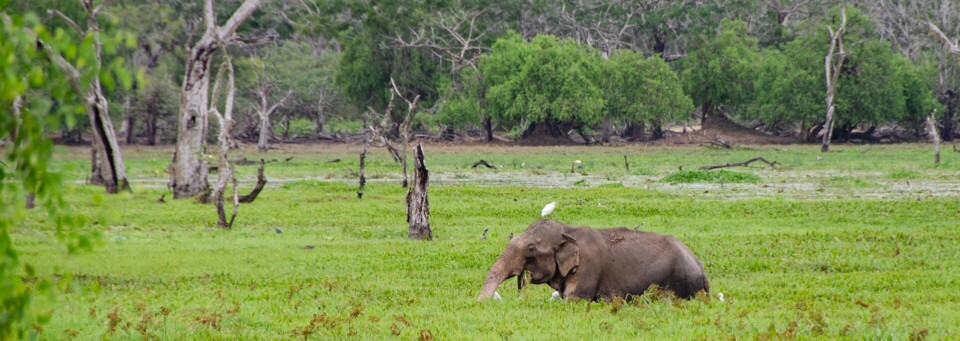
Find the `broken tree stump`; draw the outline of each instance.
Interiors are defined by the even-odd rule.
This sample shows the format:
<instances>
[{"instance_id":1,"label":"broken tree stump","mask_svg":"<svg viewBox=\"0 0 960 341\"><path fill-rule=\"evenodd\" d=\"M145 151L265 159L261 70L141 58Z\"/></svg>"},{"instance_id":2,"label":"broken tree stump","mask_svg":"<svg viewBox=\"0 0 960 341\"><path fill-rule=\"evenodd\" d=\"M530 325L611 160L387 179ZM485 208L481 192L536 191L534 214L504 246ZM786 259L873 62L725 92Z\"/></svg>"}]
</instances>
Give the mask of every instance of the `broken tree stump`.
<instances>
[{"instance_id":1,"label":"broken tree stump","mask_svg":"<svg viewBox=\"0 0 960 341\"><path fill-rule=\"evenodd\" d=\"M493 164L485 160L481 159L477 161L471 166L472 170L482 165L486 167L487 168L492 169L497 168Z\"/></svg>"},{"instance_id":2,"label":"broken tree stump","mask_svg":"<svg viewBox=\"0 0 960 341\"><path fill-rule=\"evenodd\" d=\"M358 199L362 199L364 192L364 188L366 181L365 174L364 176L365 170L365 160L369 145L369 140L364 143L363 149L359 156L359 185L357 193Z\"/></svg>"},{"instance_id":3,"label":"broken tree stump","mask_svg":"<svg viewBox=\"0 0 960 341\"><path fill-rule=\"evenodd\" d=\"M407 205L408 239L432 240L432 232L429 223L429 210L428 187L429 173L425 164L422 142L418 142L414 150L414 158L413 183L408 189L406 200Z\"/></svg>"},{"instance_id":4,"label":"broken tree stump","mask_svg":"<svg viewBox=\"0 0 960 341\"><path fill-rule=\"evenodd\" d=\"M703 170L709 170L721 168L736 167L747 166L752 163L759 161L767 164L772 168L776 168L777 165L780 165L780 163L775 161L771 162L761 157L756 157L749 160L743 162L735 163L730 163L719 165L709 165L703 166L698 169Z\"/></svg>"}]
</instances>

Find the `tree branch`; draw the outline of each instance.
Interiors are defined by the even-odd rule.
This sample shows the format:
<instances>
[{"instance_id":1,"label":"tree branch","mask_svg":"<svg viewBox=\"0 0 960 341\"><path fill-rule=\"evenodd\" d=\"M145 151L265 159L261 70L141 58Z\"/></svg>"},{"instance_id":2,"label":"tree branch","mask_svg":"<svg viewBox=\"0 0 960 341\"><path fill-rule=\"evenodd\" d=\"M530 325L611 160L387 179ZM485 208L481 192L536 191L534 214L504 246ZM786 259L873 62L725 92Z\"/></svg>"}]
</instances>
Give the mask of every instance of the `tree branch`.
<instances>
[{"instance_id":1,"label":"tree branch","mask_svg":"<svg viewBox=\"0 0 960 341\"><path fill-rule=\"evenodd\" d=\"M94 17L98 16L101 11L105 8L109 7L112 2L112 0L104 0L102 3L94 8L91 13L91 16Z\"/></svg>"},{"instance_id":2,"label":"tree branch","mask_svg":"<svg viewBox=\"0 0 960 341\"><path fill-rule=\"evenodd\" d=\"M81 95L86 93L81 84L81 72L78 70L61 56L53 50L50 46L40 39L38 39L37 44L41 46L46 53L49 59L56 64L67 77L71 86L75 91L76 93Z\"/></svg>"},{"instance_id":3,"label":"tree branch","mask_svg":"<svg viewBox=\"0 0 960 341\"><path fill-rule=\"evenodd\" d=\"M70 18L63 13L58 10L54 9L48 9L47 11L48 17L58 16L66 22L68 26L70 26L76 33L82 37L85 35L83 30Z\"/></svg>"},{"instance_id":4,"label":"tree branch","mask_svg":"<svg viewBox=\"0 0 960 341\"><path fill-rule=\"evenodd\" d=\"M268 115L274 111L280 106L282 106L285 101L288 100L293 93L293 90L289 90L286 94L282 99L277 102L267 110Z\"/></svg>"},{"instance_id":5,"label":"tree branch","mask_svg":"<svg viewBox=\"0 0 960 341\"><path fill-rule=\"evenodd\" d=\"M767 164L772 168L776 168L777 165L781 165L777 161L771 162L761 157L756 157L749 160L743 162L735 163L730 163L719 165L711 165L703 166L698 169L703 170L709 170L721 168L748 166L751 163L759 161Z\"/></svg>"},{"instance_id":6,"label":"tree branch","mask_svg":"<svg viewBox=\"0 0 960 341\"><path fill-rule=\"evenodd\" d=\"M204 7L204 12L205 26L208 31L212 31L216 30L216 20L213 9L212 0L205 0Z\"/></svg>"},{"instance_id":7,"label":"tree branch","mask_svg":"<svg viewBox=\"0 0 960 341\"><path fill-rule=\"evenodd\" d=\"M960 45L957 41L952 41L945 33L941 31L939 27L929 21L925 21L923 22L934 36L940 40L949 53L960 55Z\"/></svg>"},{"instance_id":8,"label":"tree branch","mask_svg":"<svg viewBox=\"0 0 960 341\"><path fill-rule=\"evenodd\" d=\"M223 41L227 44L232 44L250 46L254 46L266 44L274 41L279 37L273 33L269 33L261 36L235 36L228 37Z\"/></svg>"},{"instance_id":9,"label":"tree branch","mask_svg":"<svg viewBox=\"0 0 960 341\"><path fill-rule=\"evenodd\" d=\"M261 4L263 0L245 0L237 10L233 14L224 25L220 27L218 33L221 38L224 39L231 37L243 22L252 15Z\"/></svg>"}]
</instances>

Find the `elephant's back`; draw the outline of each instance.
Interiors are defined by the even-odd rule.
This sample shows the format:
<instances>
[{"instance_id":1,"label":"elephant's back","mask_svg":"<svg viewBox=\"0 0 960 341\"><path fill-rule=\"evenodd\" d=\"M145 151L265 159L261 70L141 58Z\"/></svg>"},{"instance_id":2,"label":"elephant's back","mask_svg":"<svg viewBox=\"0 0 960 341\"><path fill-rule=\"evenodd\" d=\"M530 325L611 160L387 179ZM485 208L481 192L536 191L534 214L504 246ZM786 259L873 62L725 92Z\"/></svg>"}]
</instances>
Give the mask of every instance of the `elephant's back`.
<instances>
[{"instance_id":1,"label":"elephant's back","mask_svg":"<svg viewBox=\"0 0 960 341\"><path fill-rule=\"evenodd\" d=\"M688 247L672 236L651 232L637 231L625 228L602 230L602 235L612 261L610 265L615 274L611 274L619 284L631 288L626 291L632 294L640 294L651 284L655 284L672 289L679 297L690 297L700 290L709 291L709 285L701 263Z\"/></svg>"}]
</instances>

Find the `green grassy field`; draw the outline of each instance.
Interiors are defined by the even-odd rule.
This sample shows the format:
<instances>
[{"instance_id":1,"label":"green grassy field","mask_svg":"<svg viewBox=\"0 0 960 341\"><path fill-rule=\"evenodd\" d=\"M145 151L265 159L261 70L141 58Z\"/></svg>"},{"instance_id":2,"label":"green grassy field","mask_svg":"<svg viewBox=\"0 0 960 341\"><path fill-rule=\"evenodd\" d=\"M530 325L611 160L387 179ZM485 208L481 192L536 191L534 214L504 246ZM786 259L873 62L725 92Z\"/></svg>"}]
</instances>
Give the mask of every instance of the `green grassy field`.
<instances>
[{"instance_id":1,"label":"green grassy field","mask_svg":"<svg viewBox=\"0 0 960 341\"><path fill-rule=\"evenodd\" d=\"M821 154L816 146L762 146L730 150L695 147L569 147L427 146L427 163L438 182L430 188L432 242L407 241L398 166L376 149L368 165L369 183L363 200L356 200L356 145L285 146L266 154L269 186L255 203L242 206L233 231L217 230L215 208L188 200L157 202L162 193L170 148L129 148L124 151L135 191L118 195L102 195L102 188L83 185L68 188L68 201L89 220L88 228L101 234L93 252L67 257L41 212L33 212L14 234L16 246L40 276L62 280L52 318L42 336L51 339L383 339L698 339L755 338L948 339L960 337L960 229L960 201L956 191L960 154L945 152L943 165L934 166L926 145L836 146L837 153ZM602 227L626 226L675 235L700 257L711 279L711 297L681 302L651 294L628 302L548 302L552 289L537 284L518 293L513 279L499 288L503 301L475 302L486 271L509 239L539 217L540 208L552 200L559 204L552 218L569 224ZM702 165L743 161L756 155L782 163L778 170L760 166L732 169L732 176L704 177L683 173ZM81 182L89 168L86 149L60 148L54 162L72 182ZM468 168L481 157L503 167L494 170ZM256 166L240 166L241 177L251 181ZM570 173L573 159L582 159L584 168ZM261 156L246 149L237 154L256 160ZM486 240L479 239L484 228L491 229ZM717 301L716 292L724 292L726 302ZM623 155L627 155L631 171L624 168Z\"/></svg>"}]
</instances>

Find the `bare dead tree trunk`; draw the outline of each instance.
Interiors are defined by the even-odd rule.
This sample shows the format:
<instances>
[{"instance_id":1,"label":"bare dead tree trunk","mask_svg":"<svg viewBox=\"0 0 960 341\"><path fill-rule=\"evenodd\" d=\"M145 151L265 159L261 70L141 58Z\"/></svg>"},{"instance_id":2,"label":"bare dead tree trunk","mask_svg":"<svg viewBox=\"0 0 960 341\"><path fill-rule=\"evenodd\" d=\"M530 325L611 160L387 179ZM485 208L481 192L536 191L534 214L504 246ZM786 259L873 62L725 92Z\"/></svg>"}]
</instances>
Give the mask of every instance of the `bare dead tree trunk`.
<instances>
[{"instance_id":1,"label":"bare dead tree trunk","mask_svg":"<svg viewBox=\"0 0 960 341\"><path fill-rule=\"evenodd\" d=\"M603 132L601 140L604 143L609 143L610 141L610 137L612 129L612 123L610 119L606 118L603 123Z\"/></svg>"},{"instance_id":2,"label":"bare dead tree trunk","mask_svg":"<svg viewBox=\"0 0 960 341\"><path fill-rule=\"evenodd\" d=\"M98 150L101 149L95 145L100 142L95 139L91 141L92 146L91 150L91 174L87 181L88 184L97 185L105 185L106 181L101 171L101 162L98 155Z\"/></svg>"},{"instance_id":3,"label":"bare dead tree trunk","mask_svg":"<svg viewBox=\"0 0 960 341\"><path fill-rule=\"evenodd\" d=\"M272 105L269 105L269 95L271 86L266 81L261 79L259 82L256 93L259 98L260 106L258 113L260 120L260 126L258 144L258 152L267 152L270 133L270 117L277 108L283 105L286 100L293 94L292 90L288 91L282 99ZM286 127L290 127L288 123Z\"/></svg>"},{"instance_id":4,"label":"bare dead tree trunk","mask_svg":"<svg viewBox=\"0 0 960 341\"><path fill-rule=\"evenodd\" d=\"M126 134L126 144L131 145L136 143L136 116L128 112L126 115L126 125L127 129Z\"/></svg>"},{"instance_id":5,"label":"bare dead tree trunk","mask_svg":"<svg viewBox=\"0 0 960 341\"><path fill-rule=\"evenodd\" d=\"M829 51L825 58L826 100L826 110L824 126L824 132L821 149L821 152L829 152L829 148L832 136L834 123L835 107L834 98L841 69L846 57L844 50L842 38L846 24L845 8L841 10L842 20L840 27L835 31L828 26L828 30L830 34L830 46ZM834 54L834 50L838 50L838 57L836 62L833 61Z\"/></svg>"},{"instance_id":6,"label":"bare dead tree trunk","mask_svg":"<svg viewBox=\"0 0 960 341\"><path fill-rule=\"evenodd\" d=\"M233 124L232 112L235 92L234 71L229 55L226 55L226 59L218 72L214 85L211 104L207 111L216 118L219 126L218 143L219 148L218 155L218 179L209 196L209 200L214 202L218 213L218 227L230 229L238 210L239 202L237 184L234 165L230 162L228 155L230 148L230 131ZM227 221L223 200L225 189L229 182L233 182L234 190L233 200L234 204L233 216ZM227 90L224 111L222 115L217 106L220 96L221 82L224 71L227 71Z\"/></svg>"},{"instance_id":7,"label":"bare dead tree trunk","mask_svg":"<svg viewBox=\"0 0 960 341\"><path fill-rule=\"evenodd\" d=\"M265 162L262 158L260 162L260 167L258 168L257 181L254 188L252 189L250 193L239 197L239 203L250 203L254 202L257 198L259 194L263 189L267 182L267 180L264 174L265 166Z\"/></svg>"},{"instance_id":8,"label":"bare dead tree trunk","mask_svg":"<svg viewBox=\"0 0 960 341\"><path fill-rule=\"evenodd\" d=\"M403 179L402 188L408 188L407 156L409 148L409 143L411 132L411 124L416 111L416 107L420 96L416 95L412 101L405 99L391 77L391 84L396 94L408 104L408 112L401 124L399 130L402 141L401 140L402 150L400 154L403 174Z\"/></svg>"},{"instance_id":9,"label":"bare dead tree trunk","mask_svg":"<svg viewBox=\"0 0 960 341\"><path fill-rule=\"evenodd\" d=\"M428 187L429 173L425 164L422 143L418 143L414 151L414 174L413 185L408 190L406 201L407 205L408 239L432 240L432 233L429 222L429 210Z\"/></svg>"},{"instance_id":10,"label":"bare dead tree trunk","mask_svg":"<svg viewBox=\"0 0 960 341\"><path fill-rule=\"evenodd\" d=\"M492 128L492 122L491 117L487 116L485 116L483 120L483 126L485 134L485 139L487 142L491 142L494 140Z\"/></svg>"},{"instance_id":11,"label":"bare dead tree trunk","mask_svg":"<svg viewBox=\"0 0 960 341\"><path fill-rule=\"evenodd\" d=\"M99 34L99 25L97 17L108 3L94 6L92 0L83 0L82 3L87 13L86 31L82 31L79 26L64 14L56 10L47 10L52 15L58 15L68 23L80 36L92 35L93 41L96 71L85 89L82 85L81 74L78 69L67 61L44 42L39 41L40 46L45 50L47 55L67 77L71 86L76 93L84 98L84 105L91 124L94 155L92 159L92 167L97 167L92 173L91 182L95 183L102 179L108 193L116 193L122 190L129 190L129 184L127 179L120 149L110 118L108 102L103 94L99 76L99 71L102 65L102 46Z\"/></svg>"},{"instance_id":12,"label":"bare dead tree trunk","mask_svg":"<svg viewBox=\"0 0 960 341\"><path fill-rule=\"evenodd\" d=\"M157 141L157 128L156 126L159 114L148 109L148 116L145 122L145 132L147 136L147 145L156 145Z\"/></svg>"},{"instance_id":13,"label":"bare dead tree trunk","mask_svg":"<svg viewBox=\"0 0 960 341\"><path fill-rule=\"evenodd\" d=\"M936 109L926 118L926 124L928 128L928 132L933 143L935 164L940 165L940 138L936 124L936 120L935 115Z\"/></svg>"},{"instance_id":14,"label":"bare dead tree trunk","mask_svg":"<svg viewBox=\"0 0 960 341\"><path fill-rule=\"evenodd\" d=\"M318 101L318 105L316 118L315 125L315 134L318 135L325 133L325 96L322 92Z\"/></svg>"},{"instance_id":15,"label":"bare dead tree trunk","mask_svg":"<svg viewBox=\"0 0 960 341\"><path fill-rule=\"evenodd\" d=\"M943 141L954 141L953 136L956 129L956 115L960 107L960 94L953 89L945 90L941 102L945 108L944 113L941 118L941 124L940 135Z\"/></svg>"},{"instance_id":16,"label":"bare dead tree trunk","mask_svg":"<svg viewBox=\"0 0 960 341\"><path fill-rule=\"evenodd\" d=\"M207 179L207 166L203 159L203 155L206 151L205 144L209 105L209 71L211 58L215 52L226 44L240 40L235 34L236 29L261 5L262 0L245 0L222 27L216 26L212 0L205 0L204 5L204 17L206 28L204 34L188 52L184 78L181 90L177 140L177 146L175 151L170 184L173 189L175 199L195 196L207 190L209 186Z\"/></svg>"},{"instance_id":17,"label":"bare dead tree trunk","mask_svg":"<svg viewBox=\"0 0 960 341\"><path fill-rule=\"evenodd\" d=\"M362 199L364 193L364 189L366 181L365 174L365 160L369 145L370 143L368 138L364 143L364 147L359 156L359 185L357 195L358 195L358 199Z\"/></svg>"}]
</instances>

